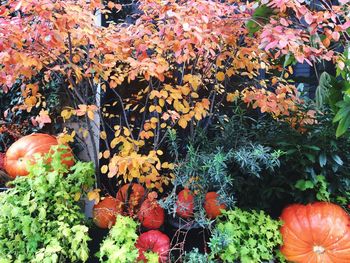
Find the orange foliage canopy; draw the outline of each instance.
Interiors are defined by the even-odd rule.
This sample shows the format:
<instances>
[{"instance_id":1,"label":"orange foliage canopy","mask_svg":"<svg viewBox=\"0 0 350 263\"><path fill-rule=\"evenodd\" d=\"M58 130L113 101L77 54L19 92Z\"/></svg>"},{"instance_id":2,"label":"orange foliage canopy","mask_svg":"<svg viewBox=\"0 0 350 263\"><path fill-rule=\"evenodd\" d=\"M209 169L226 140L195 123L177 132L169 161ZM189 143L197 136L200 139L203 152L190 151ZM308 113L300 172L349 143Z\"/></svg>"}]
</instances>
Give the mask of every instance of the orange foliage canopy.
<instances>
[{"instance_id":1,"label":"orange foliage canopy","mask_svg":"<svg viewBox=\"0 0 350 263\"><path fill-rule=\"evenodd\" d=\"M161 188L159 181L164 181L160 175L162 168L157 153L169 129L179 127L186 129L196 125L205 118L212 118L224 103L230 103L239 98L251 105L275 116L286 115L295 110L300 102L297 92L287 78L292 72L288 67L292 61L305 62L311 64L321 60L337 60L338 56L331 43L349 41L347 31L350 26L348 1L343 1L341 6L324 5L321 11L311 9L304 1L266 0L250 2L245 1L183 0L139 0L140 14L134 24L111 24L107 27L96 26L96 12L110 13L99 0L59 0L55 1L41 0L10 0L0 7L0 86L8 92L14 84L20 82L22 86L23 108L29 111L34 107L43 107L42 114L33 120L42 125L50 122L42 95L42 86L58 73L66 80L67 87L79 99L74 107L66 107L60 115L65 121L72 117L87 117L85 121L93 121L96 114L109 118L114 117L104 109L104 105L97 107L86 101L77 91L89 87L97 94L97 86L104 90L111 89L118 99L113 105L121 103L123 112L130 111L136 116L143 116L141 121L126 115L122 116L127 127L118 126L115 131L115 139L108 144L111 149L118 146L120 154L111 155L109 150L99 156L109 160L109 165L104 166L102 172L114 176L119 176L126 181L136 177L148 182L149 186ZM153 150L142 154L138 151L145 144L152 146ZM114 12L118 12L122 6L111 3L105 3ZM122 89L124 83L130 83L128 96ZM133 88L135 80L146 84ZM263 69L266 77L262 82L259 78ZM252 31L249 26L253 23L258 30ZM102 131L101 138L107 140L106 132ZM269 11L258 15L262 8ZM127 160L126 153L135 157Z\"/></svg>"}]
</instances>

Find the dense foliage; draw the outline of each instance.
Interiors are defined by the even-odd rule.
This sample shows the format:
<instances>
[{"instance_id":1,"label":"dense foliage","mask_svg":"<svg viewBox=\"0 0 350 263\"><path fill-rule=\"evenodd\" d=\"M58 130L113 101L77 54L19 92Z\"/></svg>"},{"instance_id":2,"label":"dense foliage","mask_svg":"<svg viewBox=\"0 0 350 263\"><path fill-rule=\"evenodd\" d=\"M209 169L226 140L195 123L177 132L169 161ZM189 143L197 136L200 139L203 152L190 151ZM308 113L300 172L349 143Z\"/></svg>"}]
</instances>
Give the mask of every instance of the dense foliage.
<instances>
[{"instance_id":1,"label":"dense foliage","mask_svg":"<svg viewBox=\"0 0 350 263\"><path fill-rule=\"evenodd\" d=\"M48 4L46 0L33 0L29 1L11 0L1 6L0 51L1 76L0 84L4 92L17 93L21 98L15 103L14 112L21 111L33 112L36 124L40 126L72 120L80 122L79 126L74 132L65 130L65 139L71 141L75 138L85 146L88 139L92 144L93 150L90 157L97 164L101 158L101 173L111 178L119 185L126 181L139 180L149 188L155 188L162 192L173 178L172 161L166 158L164 144L170 129L175 129L192 137L196 126L209 126L217 120L218 114L235 100L240 100L277 118L298 112L298 103L304 103L299 97L291 77L295 63L307 63L312 66L323 61L335 62L340 70L346 70L342 49L349 37L348 1L342 1L338 7L323 1L318 7L306 1L206 1L202 0L180 1L158 1L142 0L138 2L131 24L111 23L106 27L96 26L95 15L100 11L105 17L120 12L120 17L130 8L136 8L133 2L113 1L58 1ZM60 107L52 107L54 99L49 99L49 88L67 94L66 99L60 102ZM96 126L102 129L100 136L105 142L99 156L96 141ZM292 122L302 122L309 115L306 113ZM104 190L111 188L104 182Z\"/></svg>"},{"instance_id":2,"label":"dense foliage","mask_svg":"<svg viewBox=\"0 0 350 263\"><path fill-rule=\"evenodd\" d=\"M233 198L239 207L259 209L263 208L277 216L285 204L292 202L311 202L317 200L330 200L345 206L350 201L349 196L350 182L348 162L349 152L349 140L347 136L337 138L335 134L336 126L332 123L333 115L331 111L317 112L314 117L314 124L309 124L302 126L308 132L301 132L293 128L286 122L274 119L267 115L262 115L252 118L256 113L244 109L241 105L233 107L230 119L224 115L219 118L219 122L206 130L200 128L196 130L194 138L190 141L183 139L176 141L176 149L185 149L190 142L189 150L179 157L180 161L179 170L175 169L176 178L173 183L177 186L183 185L195 189L200 185L203 192L222 189L219 193L224 201L228 202L229 198ZM309 101L305 113L314 107L313 101ZM216 174L220 181L216 184L221 186L215 187L216 183L212 180ZM169 148L173 150L174 140L169 140ZM225 186L230 186L228 194L224 193ZM224 168L215 173L218 167ZM222 157L217 156L218 149ZM203 164L204 159L207 158L208 162ZM199 200L202 194L198 194Z\"/></svg>"},{"instance_id":3,"label":"dense foliage","mask_svg":"<svg viewBox=\"0 0 350 263\"><path fill-rule=\"evenodd\" d=\"M282 238L278 230L282 224L279 222L272 219L262 211L258 212L254 211L249 212L240 210L239 208L234 208L236 209L224 213L224 218L221 218L214 230L209 243L212 258L217 257L221 259L225 262L234 262L236 259L243 263L258 262L268 261L274 259L274 252L277 247L282 244Z\"/></svg>"},{"instance_id":4,"label":"dense foliage","mask_svg":"<svg viewBox=\"0 0 350 263\"><path fill-rule=\"evenodd\" d=\"M116 220L116 224L110 230L107 238L102 242L99 254L99 258L101 262L111 263L118 262L122 263L135 262L138 257L138 250L134 247L138 237L136 232L138 224L131 218L128 217L118 216Z\"/></svg>"},{"instance_id":5,"label":"dense foliage","mask_svg":"<svg viewBox=\"0 0 350 263\"><path fill-rule=\"evenodd\" d=\"M68 260L72 262L86 261L90 255L87 243L89 239L88 228L84 223L84 215L79 201L93 184L93 167L91 163L78 162L68 170L66 166L61 164L61 150L56 147L53 153L37 160L36 164L29 168L30 174L26 177L20 177L11 182L11 188L0 194L0 262L64 262ZM50 162L46 161L50 157Z\"/></svg>"},{"instance_id":6,"label":"dense foliage","mask_svg":"<svg viewBox=\"0 0 350 263\"><path fill-rule=\"evenodd\" d=\"M155 191L170 217L179 216L187 225L203 227L214 232L209 245L213 253L201 254L196 250L184 254L184 241L177 239L173 245L190 262L210 262L214 260L253 262L274 259L274 249L282 242L278 232L279 222L272 220L265 212L276 218L287 204L296 202L305 203L321 200L335 202L346 208L350 202L350 145L348 129L350 125L350 103L349 90L350 64L348 43L350 39L350 1L257 0L251 1L227 0L117 0L111 1L89 0L7 0L0 3L0 158L9 145L23 135L42 129L52 132L60 132L60 142L78 143L87 150L88 156L95 164L96 189L89 193L89 198L99 202L99 193L117 198L118 210L113 200L107 207L110 218L98 226L109 227L116 223L101 248L100 259L109 262L135 260L140 256L134 246L137 238L135 221L115 216L120 213L136 218L141 205L149 192ZM68 172L53 157L51 165L40 161L33 169L28 179L15 179L13 188L1 195L0 220L0 238L0 256L24 261L48 258L53 260L87 260L86 231L76 201L80 198L82 185L91 186L91 165L78 163ZM306 94L295 71L303 64L313 69L318 88ZM206 211L206 197L210 191L219 204L228 211L218 219ZM188 200L188 211L179 214L179 205ZM99 17L117 19L100 27ZM144 253L149 262L157 261L155 255ZM186 236L183 229L177 229L176 235ZM34 223L28 227L28 217L33 216ZM49 218L53 225L44 225L43 220ZM58 235L46 236L51 230ZM78 239L82 245L76 250ZM169 237L163 235L166 245Z\"/></svg>"}]
</instances>

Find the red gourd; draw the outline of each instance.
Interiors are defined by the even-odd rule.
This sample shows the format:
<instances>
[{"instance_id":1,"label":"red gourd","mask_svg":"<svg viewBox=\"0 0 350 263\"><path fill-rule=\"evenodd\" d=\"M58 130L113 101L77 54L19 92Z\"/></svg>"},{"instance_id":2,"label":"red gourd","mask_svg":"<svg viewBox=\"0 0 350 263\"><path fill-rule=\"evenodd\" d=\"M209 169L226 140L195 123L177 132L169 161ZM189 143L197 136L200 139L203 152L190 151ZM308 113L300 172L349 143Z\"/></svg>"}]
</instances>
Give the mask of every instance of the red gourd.
<instances>
[{"instance_id":1,"label":"red gourd","mask_svg":"<svg viewBox=\"0 0 350 263\"><path fill-rule=\"evenodd\" d=\"M163 263L167 261L170 248L170 240L168 236L157 230L151 230L149 231L141 234L138 239L135 245L136 247L139 251L139 256L138 261L144 262L148 262L147 261L144 255L145 252L154 252L158 254L159 258L159 262Z\"/></svg>"},{"instance_id":2,"label":"red gourd","mask_svg":"<svg viewBox=\"0 0 350 263\"><path fill-rule=\"evenodd\" d=\"M147 198L142 204L138 213L138 217L141 223L145 228L152 229L157 229L161 227L164 222L164 216L165 218L164 210L157 202L155 199Z\"/></svg>"},{"instance_id":3,"label":"red gourd","mask_svg":"<svg viewBox=\"0 0 350 263\"><path fill-rule=\"evenodd\" d=\"M121 213L121 205L120 201L110 196L109 196L107 197L106 197L101 201L93 207L93 220L96 225L101 228L110 228L115 224L116 220L116 216Z\"/></svg>"},{"instance_id":4,"label":"red gourd","mask_svg":"<svg viewBox=\"0 0 350 263\"><path fill-rule=\"evenodd\" d=\"M204 210L205 208L206 213L208 218L213 219L220 215L221 215L221 210L227 209L225 204L220 204L217 199L218 198L218 194L215 192L208 192L205 197Z\"/></svg>"},{"instance_id":5,"label":"red gourd","mask_svg":"<svg viewBox=\"0 0 350 263\"><path fill-rule=\"evenodd\" d=\"M28 161L32 163L34 162L34 154L39 154L43 155L50 152L51 146L58 145L59 143L56 137L46 134L42 134L38 133L22 137L10 146L5 155L4 167L9 176L13 178L17 176L24 176L28 175L27 165ZM61 157L63 158L62 163L69 167L74 166L74 158L72 153L70 150Z\"/></svg>"},{"instance_id":6,"label":"red gourd","mask_svg":"<svg viewBox=\"0 0 350 263\"><path fill-rule=\"evenodd\" d=\"M284 209L282 213L281 218L284 223L281 228L281 232L284 244L281 249L282 254L290 261L297 263L350 263L350 217L341 207L331 203L323 202L316 202L316 203L305 205L294 204Z\"/></svg>"},{"instance_id":7,"label":"red gourd","mask_svg":"<svg viewBox=\"0 0 350 263\"><path fill-rule=\"evenodd\" d=\"M190 189L185 189L181 191L180 191L178 195L178 199L176 203L177 207L176 209L176 213L181 217L185 219L187 219L193 217L194 203L194 197L189 190Z\"/></svg>"}]
</instances>

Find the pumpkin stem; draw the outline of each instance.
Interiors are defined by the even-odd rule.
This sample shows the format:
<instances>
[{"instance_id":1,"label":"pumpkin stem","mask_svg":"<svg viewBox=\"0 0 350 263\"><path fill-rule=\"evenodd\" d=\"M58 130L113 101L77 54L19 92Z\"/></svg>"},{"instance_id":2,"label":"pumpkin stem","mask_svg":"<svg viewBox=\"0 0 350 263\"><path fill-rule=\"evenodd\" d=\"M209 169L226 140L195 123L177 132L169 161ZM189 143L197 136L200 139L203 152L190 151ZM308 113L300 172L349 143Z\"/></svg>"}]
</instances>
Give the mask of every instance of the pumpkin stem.
<instances>
[{"instance_id":1,"label":"pumpkin stem","mask_svg":"<svg viewBox=\"0 0 350 263\"><path fill-rule=\"evenodd\" d=\"M313 247L313 251L318 254L323 254L325 252L325 248L321 246L317 246L317 245Z\"/></svg>"}]
</instances>

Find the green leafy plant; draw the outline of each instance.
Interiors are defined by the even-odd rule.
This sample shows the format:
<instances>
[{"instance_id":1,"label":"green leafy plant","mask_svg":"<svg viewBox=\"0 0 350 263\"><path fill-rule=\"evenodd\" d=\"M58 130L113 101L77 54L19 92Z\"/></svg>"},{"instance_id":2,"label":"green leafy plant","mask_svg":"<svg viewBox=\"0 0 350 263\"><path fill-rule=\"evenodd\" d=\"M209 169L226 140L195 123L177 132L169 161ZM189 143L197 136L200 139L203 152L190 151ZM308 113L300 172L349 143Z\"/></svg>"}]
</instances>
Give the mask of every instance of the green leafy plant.
<instances>
[{"instance_id":1,"label":"green leafy plant","mask_svg":"<svg viewBox=\"0 0 350 263\"><path fill-rule=\"evenodd\" d=\"M239 166L240 166L241 170L248 174L251 174L259 178L263 169L267 169L273 171L274 171L274 168L280 166L279 157L284 153L279 150L275 151L271 151L271 148L258 144L251 144L249 145L243 146L234 152L234 159Z\"/></svg>"},{"instance_id":2,"label":"green leafy plant","mask_svg":"<svg viewBox=\"0 0 350 263\"><path fill-rule=\"evenodd\" d=\"M297 181L295 187L301 190L301 191L305 191L309 189L314 189L316 192L316 199L320 201L330 201L330 193L328 189L329 185L324 176L320 175L317 175L314 181L308 180L304 180L302 179Z\"/></svg>"},{"instance_id":3,"label":"green leafy plant","mask_svg":"<svg viewBox=\"0 0 350 263\"><path fill-rule=\"evenodd\" d=\"M103 242L100 249L98 255L101 262L110 263L118 262L121 263L135 262L138 257L138 251L135 247L135 243L138 237L136 232L138 225L132 218L122 216L118 215L115 225L111 229L108 236ZM149 262L154 262L153 260Z\"/></svg>"},{"instance_id":4,"label":"green leafy plant","mask_svg":"<svg viewBox=\"0 0 350 263\"><path fill-rule=\"evenodd\" d=\"M350 71L349 46L345 48L344 54L341 55L337 66L336 72L336 76L333 76L327 72L323 72L320 76L319 84L316 90L316 104L318 108L322 108L326 105L330 106L335 116L332 122L337 123L336 136L339 137L345 134L348 130L350 126L350 85L348 80L350 75Z\"/></svg>"},{"instance_id":5,"label":"green leafy plant","mask_svg":"<svg viewBox=\"0 0 350 263\"><path fill-rule=\"evenodd\" d=\"M150 252L145 252L144 255L147 261L147 263L158 263L159 261L159 257L157 253L149 251Z\"/></svg>"},{"instance_id":6,"label":"green leafy plant","mask_svg":"<svg viewBox=\"0 0 350 263\"><path fill-rule=\"evenodd\" d=\"M334 112L325 109L322 113L316 112L314 102L305 100L303 112L314 110L315 114L313 124L305 126L303 132L294 129L286 122L273 120L267 116L262 116L256 122L247 123L243 126L246 131L246 136L256 143L270 148L274 151L282 151L283 153L279 158L280 166L270 170L266 170L261 173L260 180L255 180L253 176L248 180L244 177L239 175L235 177L235 190L237 197L237 203L239 207L264 209L277 216L282 208L289 203L295 202L306 203L313 202L319 199L327 199L329 194L329 199L342 205L349 203L350 177L349 155L350 139L346 136L336 137L336 127L333 122ZM318 175L323 175L324 183L320 183Z\"/></svg>"},{"instance_id":7,"label":"green leafy plant","mask_svg":"<svg viewBox=\"0 0 350 263\"><path fill-rule=\"evenodd\" d=\"M199 252L198 248L195 248L189 252L186 252L184 258L184 262L189 263L212 263L215 261L210 260L208 254L203 254Z\"/></svg>"},{"instance_id":8,"label":"green leafy plant","mask_svg":"<svg viewBox=\"0 0 350 263\"><path fill-rule=\"evenodd\" d=\"M89 239L88 232L88 227L84 225L85 218L79 201L93 185L94 181L93 177L94 171L92 163L77 162L69 171L61 162L65 150L60 146L52 147L53 153L40 158L30 168L30 174L26 177L17 177L10 185L10 189L0 194L0 262L40 262L55 263L87 261L89 252L87 243Z\"/></svg>"},{"instance_id":9,"label":"green leafy plant","mask_svg":"<svg viewBox=\"0 0 350 263\"><path fill-rule=\"evenodd\" d=\"M249 212L236 208L232 210L224 212L214 230L209 242L209 246L211 250L211 259L219 258L225 262L234 262L236 259L243 263L260 262L271 260L275 258L275 249L282 244L282 238L279 229L281 222L274 220L262 211L258 212L253 210Z\"/></svg>"}]
</instances>

